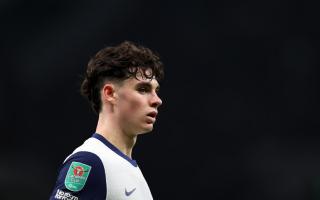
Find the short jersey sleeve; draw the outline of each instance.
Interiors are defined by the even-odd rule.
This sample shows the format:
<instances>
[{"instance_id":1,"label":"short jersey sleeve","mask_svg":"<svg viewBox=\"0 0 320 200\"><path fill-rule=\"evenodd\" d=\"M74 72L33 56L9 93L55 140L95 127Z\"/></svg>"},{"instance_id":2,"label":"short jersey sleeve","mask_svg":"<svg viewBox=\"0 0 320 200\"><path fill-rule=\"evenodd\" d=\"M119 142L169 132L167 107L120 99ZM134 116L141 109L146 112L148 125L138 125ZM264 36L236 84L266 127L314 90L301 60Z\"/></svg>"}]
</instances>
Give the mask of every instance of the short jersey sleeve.
<instances>
[{"instance_id":1,"label":"short jersey sleeve","mask_svg":"<svg viewBox=\"0 0 320 200\"><path fill-rule=\"evenodd\" d=\"M90 152L77 152L68 158L62 165L53 191L50 197L50 200L63 199L77 200L81 199L90 200L105 200L107 191L106 184L105 171L102 162L98 156Z\"/></svg>"}]
</instances>

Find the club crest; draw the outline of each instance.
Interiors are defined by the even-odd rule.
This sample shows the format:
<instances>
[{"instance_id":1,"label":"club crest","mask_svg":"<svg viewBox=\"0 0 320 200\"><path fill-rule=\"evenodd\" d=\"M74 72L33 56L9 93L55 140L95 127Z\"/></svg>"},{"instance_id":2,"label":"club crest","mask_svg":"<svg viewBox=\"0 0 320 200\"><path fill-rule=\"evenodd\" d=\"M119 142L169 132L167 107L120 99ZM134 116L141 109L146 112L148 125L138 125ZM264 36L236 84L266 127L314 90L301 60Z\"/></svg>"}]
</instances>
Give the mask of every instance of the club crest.
<instances>
[{"instance_id":1,"label":"club crest","mask_svg":"<svg viewBox=\"0 0 320 200\"><path fill-rule=\"evenodd\" d=\"M69 168L64 182L67 189L71 190L69 191L77 192L83 189L83 187L84 187L90 172L91 168L91 166L78 162L72 162Z\"/></svg>"}]
</instances>

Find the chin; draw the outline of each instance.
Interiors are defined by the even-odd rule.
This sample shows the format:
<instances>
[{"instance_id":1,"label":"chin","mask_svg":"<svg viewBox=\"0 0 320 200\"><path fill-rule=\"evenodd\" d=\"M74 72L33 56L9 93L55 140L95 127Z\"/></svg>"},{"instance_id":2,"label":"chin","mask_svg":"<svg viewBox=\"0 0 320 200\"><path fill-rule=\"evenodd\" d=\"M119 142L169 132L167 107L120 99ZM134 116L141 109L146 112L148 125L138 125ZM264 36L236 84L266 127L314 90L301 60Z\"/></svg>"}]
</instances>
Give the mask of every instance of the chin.
<instances>
[{"instance_id":1,"label":"chin","mask_svg":"<svg viewBox=\"0 0 320 200\"><path fill-rule=\"evenodd\" d=\"M144 126L140 132L140 134L145 134L151 132L153 129L153 124L149 124L145 126Z\"/></svg>"}]
</instances>

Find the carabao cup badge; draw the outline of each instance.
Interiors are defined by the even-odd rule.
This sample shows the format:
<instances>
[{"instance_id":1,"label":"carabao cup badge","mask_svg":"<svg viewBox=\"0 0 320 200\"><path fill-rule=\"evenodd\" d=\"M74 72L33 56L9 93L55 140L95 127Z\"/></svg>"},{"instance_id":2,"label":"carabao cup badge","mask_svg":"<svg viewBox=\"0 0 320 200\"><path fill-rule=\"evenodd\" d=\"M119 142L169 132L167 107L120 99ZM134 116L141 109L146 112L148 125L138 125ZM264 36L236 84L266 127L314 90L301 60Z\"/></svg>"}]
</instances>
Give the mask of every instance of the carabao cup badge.
<instances>
[{"instance_id":1,"label":"carabao cup badge","mask_svg":"<svg viewBox=\"0 0 320 200\"><path fill-rule=\"evenodd\" d=\"M83 187L84 187L90 172L91 168L91 166L84 164L80 162L72 162L67 173L65 180L65 184L66 188L70 190L70 191L77 192L83 189Z\"/></svg>"}]
</instances>

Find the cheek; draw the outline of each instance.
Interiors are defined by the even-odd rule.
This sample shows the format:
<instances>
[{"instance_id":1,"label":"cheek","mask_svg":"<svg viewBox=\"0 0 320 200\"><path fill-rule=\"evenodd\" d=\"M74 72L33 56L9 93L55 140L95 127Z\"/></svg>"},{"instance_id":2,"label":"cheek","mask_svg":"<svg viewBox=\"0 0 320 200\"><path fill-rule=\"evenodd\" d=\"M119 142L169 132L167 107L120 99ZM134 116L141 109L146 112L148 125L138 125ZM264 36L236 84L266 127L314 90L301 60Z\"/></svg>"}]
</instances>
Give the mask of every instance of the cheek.
<instances>
[{"instance_id":1,"label":"cheek","mask_svg":"<svg viewBox=\"0 0 320 200\"><path fill-rule=\"evenodd\" d=\"M139 96L135 94L127 95L129 94L124 94L120 96L121 102L121 108L119 109L125 110L123 111L127 112L125 113L130 115L139 112L137 111L142 111L143 103L139 97Z\"/></svg>"}]
</instances>

